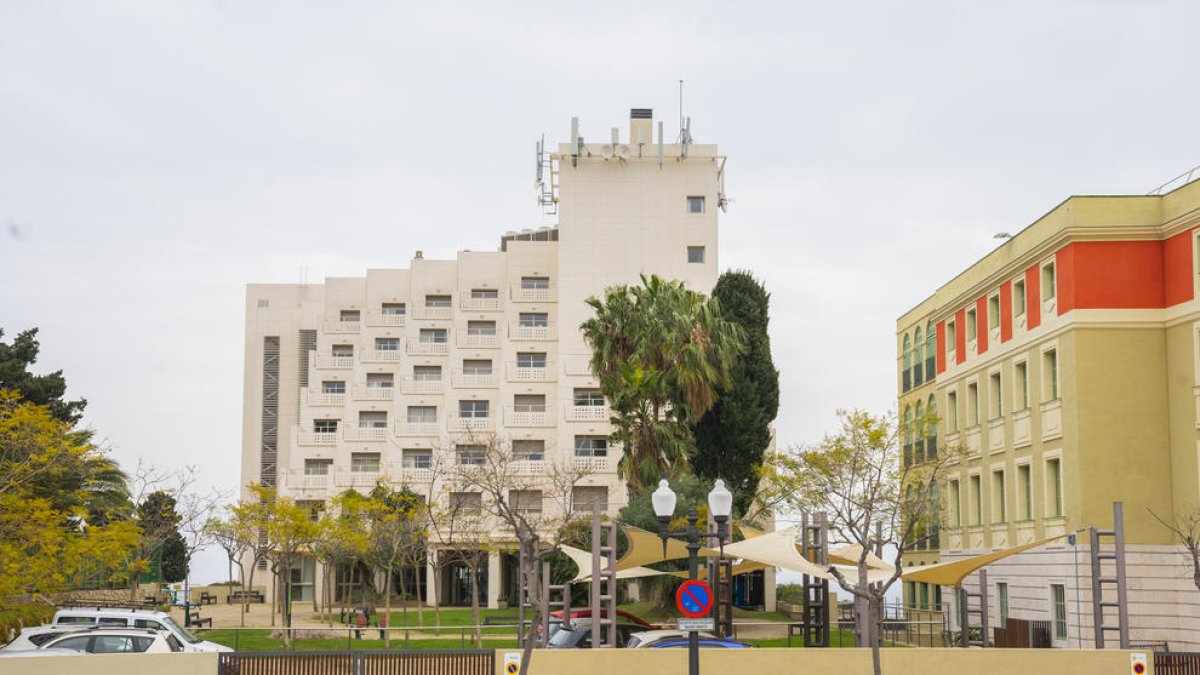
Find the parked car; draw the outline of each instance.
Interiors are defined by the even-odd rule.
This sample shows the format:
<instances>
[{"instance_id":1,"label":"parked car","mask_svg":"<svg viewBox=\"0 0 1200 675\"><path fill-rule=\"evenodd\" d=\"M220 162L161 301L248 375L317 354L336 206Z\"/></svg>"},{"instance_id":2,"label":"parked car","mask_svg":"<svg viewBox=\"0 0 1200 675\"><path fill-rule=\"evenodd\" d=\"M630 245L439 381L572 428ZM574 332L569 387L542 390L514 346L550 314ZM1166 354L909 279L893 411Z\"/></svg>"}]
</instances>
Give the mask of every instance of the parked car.
<instances>
[{"instance_id":1,"label":"parked car","mask_svg":"<svg viewBox=\"0 0 1200 675\"><path fill-rule=\"evenodd\" d=\"M80 630L63 631L59 630L46 632L32 636L31 641L38 645L35 649L21 649L5 650L4 656L33 656L32 652L43 652L39 655L55 654L63 652L97 654L130 653L167 653L184 651L184 645L167 630L134 629L102 626L93 626Z\"/></svg>"},{"instance_id":2,"label":"parked car","mask_svg":"<svg viewBox=\"0 0 1200 675\"><path fill-rule=\"evenodd\" d=\"M169 631L184 647L184 651L211 652L228 652L233 650L228 647L201 639L180 625L166 612L137 609L131 609L96 607L74 607L61 609L55 613L52 625L56 627L83 628L94 625L101 625Z\"/></svg>"},{"instance_id":3,"label":"parked car","mask_svg":"<svg viewBox=\"0 0 1200 675\"><path fill-rule=\"evenodd\" d=\"M571 621L553 633L547 645L550 649L568 649L579 648L586 649L592 647L592 622L590 618ZM642 626L634 623L618 622L616 626L616 635L617 641L614 647L624 647L630 636L640 632L644 632Z\"/></svg>"},{"instance_id":4,"label":"parked car","mask_svg":"<svg viewBox=\"0 0 1200 675\"><path fill-rule=\"evenodd\" d=\"M685 648L689 646L689 635L687 631L671 630L656 630L637 633L630 636L626 645L627 648ZM726 638L722 638L706 632L698 632L699 646L703 648L749 648L748 644Z\"/></svg>"},{"instance_id":5,"label":"parked car","mask_svg":"<svg viewBox=\"0 0 1200 675\"><path fill-rule=\"evenodd\" d=\"M655 626L628 612L617 610L618 621L625 623L631 623L640 626L642 630L654 630ZM550 613L550 637L552 638L562 625L563 611L558 610ZM570 621L576 621L582 619L589 619L592 615L591 608L572 608L568 617ZM540 637L541 627L537 626L537 632ZM607 612L603 611L601 616L605 616Z\"/></svg>"},{"instance_id":6,"label":"parked car","mask_svg":"<svg viewBox=\"0 0 1200 675\"><path fill-rule=\"evenodd\" d=\"M46 657L59 656L78 656L83 654L75 650L65 649L19 649L17 650L0 650L0 658Z\"/></svg>"}]
</instances>

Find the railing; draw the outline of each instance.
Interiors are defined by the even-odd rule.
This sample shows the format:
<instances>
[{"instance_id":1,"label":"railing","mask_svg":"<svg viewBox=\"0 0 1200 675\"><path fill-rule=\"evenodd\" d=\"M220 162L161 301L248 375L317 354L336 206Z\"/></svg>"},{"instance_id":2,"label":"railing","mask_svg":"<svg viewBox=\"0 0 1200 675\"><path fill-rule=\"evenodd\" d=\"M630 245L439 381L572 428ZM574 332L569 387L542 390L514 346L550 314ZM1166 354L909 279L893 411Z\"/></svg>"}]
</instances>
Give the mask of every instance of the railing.
<instances>
[{"instance_id":1,"label":"railing","mask_svg":"<svg viewBox=\"0 0 1200 675\"><path fill-rule=\"evenodd\" d=\"M383 474L379 471L342 471L337 476L337 483L339 486L362 487L375 486Z\"/></svg>"},{"instance_id":2,"label":"railing","mask_svg":"<svg viewBox=\"0 0 1200 675\"><path fill-rule=\"evenodd\" d=\"M327 321L323 322L323 333L358 333L361 329L361 322L357 320L351 321Z\"/></svg>"},{"instance_id":3,"label":"railing","mask_svg":"<svg viewBox=\"0 0 1200 675\"><path fill-rule=\"evenodd\" d=\"M319 353L315 355L315 364L317 368L332 369L341 369L352 368L354 364L354 355L341 355L321 354Z\"/></svg>"},{"instance_id":4,"label":"railing","mask_svg":"<svg viewBox=\"0 0 1200 675\"><path fill-rule=\"evenodd\" d=\"M495 422L493 417L483 417L461 416L454 414L449 418L449 428L454 431L492 431L495 427Z\"/></svg>"},{"instance_id":5,"label":"railing","mask_svg":"<svg viewBox=\"0 0 1200 675\"><path fill-rule=\"evenodd\" d=\"M449 346L448 342L418 342L409 341L407 344L407 353L410 355L445 355L449 353Z\"/></svg>"},{"instance_id":6,"label":"railing","mask_svg":"<svg viewBox=\"0 0 1200 675\"><path fill-rule=\"evenodd\" d=\"M616 471L617 463L617 458L612 456L577 457L572 458L572 463L575 470L590 473L612 473Z\"/></svg>"},{"instance_id":7,"label":"railing","mask_svg":"<svg viewBox=\"0 0 1200 675\"><path fill-rule=\"evenodd\" d=\"M394 400L394 387L390 386L386 387L376 386L355 386L353 390L355 399L360 400Z\"/></svg>"},{"instance_id":8,"label":"railing","mask_svg":"<svg viewBox=\"0 0 1200 675\"><path fill-rule=\"evenodd\" d=\"M346 398L345 393L327 393L310 389L304 389L302 392L302 405L313 406L340 406L344 405Z\"/></svg>"},{"instance_id":9,"label":"railing","mask_svg":"<svg viewBox=\"0 0 1200 675\"><path fill-rule=\"evenodd\" d=\"M386 313L376 310L368 311L367 318L368 325L377 326L404 326L407 318L405 314L398 314Z\"/></svg>"},{"instance_id":10,"label":"railing","mask_svg":"<svg viewBox=\"0 0 1200 675\"><path fill-rule=\"evenodd\" d=\"M386 426L382 427L346 427L343 432L344 441L370 442L386 441L387 430Z\"/></svg>"},{"instance_id":11,"label":"railing","mask_svg":"<svg viewBox=\"0 0 1200 675\"><path fill-rule=\"evenodd\" d=\"M546 466L544 460L524 460L518 459L513 462L514 473L521 475L542 475L546 473Z\"/></svg>"},{"instance_id":12,"label":"railing","mask_svg":"<svg viewBox=\"0 0 1200 675\"><path fill-rule=\"evenodd\" d=\"M329 432L314 432L302 430L297 430L296 435L297 444L303 446L329 446L336 445L340 437L339 431Z\"/></svg>"},{"instance_id":13,"label":"railing","mask_svg":"<svg viewBox=\"0 0 1200 675\"><path fill-rule=\"evenodd\" d=\"M554 288L538 289L528 289L520 287L520 285L513 285L510 291L510 298L515 301L522 302L556 302L557 296Z\"/></svg>"},{"instance_id":14,"label":"railing","mask_svg":"<svg viewBox=\"0 0 1200 675\"><path fill-rule=\"evenodd\" d=\"M401 360L401 353L400 349L384 350L377 349L366 353L365 352L364 361L381 362L396 362Z\"/></svg>"},{"instance_id":15,"label":"railing","mask_svg":"<svg viewBox=\"0 0 1200 675\"><path fill-rule=\"evenodd\" d=\"M331 476L328 474L307 474L302 470L289 470L285 475L284 485L288 488L296 490L324 490L328 488L331 482Z\"/></svg>"},{"instance_id":16,"label":"railing","mask_svg":"<svg viewBox=\"0 0 1200 675\"><path fill-rule=\"evenodd\" d=\"M494 298L476 298L464 296L460 296L460 309L470 311L496 311L502 308L498 297Z\"/></svg>"},{"instance_id":17,"label":"railing","mask_svg":"<svg viewBox=\"0 0 1200 675\"><path fill-rule=\"evenodd\" d=\"M406 394L433 393L439 393L443 392L443 382L441 379L435 380L426 380L407 378L402 381L402 391Z\"/></svg>"},{"instance_id":18,"label":"railing","mask_svg":"<svg viewBox=\"0 0 1200 675\"><path fill-rule=\"evenodd\" d=\"M434 473L431 467L431 462L427 462L420 464L414 464L407 466L403 464L392 464L393 468L389 477L395 482L410 483L422 483L429 482L433 480Z\"/></svg>"},{"instance_id":19,"label":"railing","mask_svg":"<svg viewBox=\"0 0 1200 675\"><path fill-rule=\"evenodd\" d=\"M440 425L436 420L431 422L425 421L414 421L400 420L395 423L394 433L400 437L434 437L439 435L440 431Z\"/></svg>"},{"instance_id":20,"label":"railing","mask_svg":"<svg viewBox=\"0 0 1200 675\"><path fill-rule=\"evenodd\" d=\"M514 408L508 408L505 412L505 421L506 425L516 427L534 427L551 426L550 417L544 409L540 411L528 410L517 410Z\"/></svg>"},{"instance_id":21,"label":"railing","mask_svg":"<svg viewBox=\"0 0 1200 675\"><path fill-rule=\"evenodd\" d=\"M548 362L544 367L520 367L513 363L509 363L506 369L508 382L547 382L555 380L555 372L552 364Z\"/></svg>"},{"instance_id":22,"label":"railing","mask_svg":"<svg viewBox=\"0 0 1200 675\"><path fill-rule=\"evenodd\" d=\"M509 329L509 337L513 340L523 340L544 341L554 339L553 324L532 326L526 325L510 324Z\"/></svg>"},{"instance_id":23,"label":"railing","mask_svg":"<svg viewBox=\"0 0 1200 675\"><path fill-rule=\"evenodd\" d=\"M456 388L496 388L498 385L498 376L494 373L481 374L475 373L455 373L452 377L452 386Z\"/></svg>"},{"instance_id":24,"label":"railing","mask_svg":"<svg viewBox=\"0 0 1200 675\"><path fill-rule=\"evenodd\" d=\"M440 319L449 319L452 315L452 307L416 307L415 317L419 319L431 319L435 320Z\"/></svg>"},{"instance_id":25,"label":"railing","mask_svg":"<svg viewBox=\"0 0 1200 675\"><path fill-rule=\"evenodd\" d=\"M1155 651L1153 656L1154 662L1154 672L1158 675L1200 675L1200 652L1175 652Z\"/></svg>"},{"instance_id":26,"label":"railing","mask_svg":"<svg viewBox=\"0 0 1200 675\"><path fill-rule=\"evenodd\" d=\"M583 405L583 406L568 404L566 407L566 418L570 421L600 421L605 422L609 421L612 415L611 409L606 405Z\"/></svg>"},{"instance_id":27,"label":"railing","mask_svg":"<svg viewBox=\"0 0 1200 675\"><path fill-rule=\"evenodd\" d=\"M460 348L497 348L500 344L498 335L494 334L473 334L461 332L457 334L457 343Z\"/></svg>"}]
</instances>

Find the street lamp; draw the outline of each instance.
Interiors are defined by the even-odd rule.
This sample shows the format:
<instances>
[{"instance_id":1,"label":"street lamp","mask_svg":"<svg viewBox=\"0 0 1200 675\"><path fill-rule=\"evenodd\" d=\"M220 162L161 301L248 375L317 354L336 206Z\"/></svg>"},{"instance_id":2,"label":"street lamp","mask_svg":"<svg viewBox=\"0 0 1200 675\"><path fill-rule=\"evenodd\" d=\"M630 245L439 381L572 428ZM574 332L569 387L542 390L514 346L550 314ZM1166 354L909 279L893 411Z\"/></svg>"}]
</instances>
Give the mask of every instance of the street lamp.
<instances>
[{"instance_id":1,"label":"street lamp","mask_svg":"<svg viewBox=\"0 0 1200 675\"><path fill-rule=\"evenodd\" d=\"M726 531L726 527L732 508L733 495L726 487L722 479L717 479L712 490L708 495L709 513L717 524L716 532L711 532L706 528L702 533L697 527L698 515L694 508L690 510L687 517L688 527L686 537L688 554L689 578L694 581L698 575L698 553L701 547L701 538L706 542L710 539L716 538L723 554L723 543ZM677 501L676 495L670 488L667 480L662 479L659 486L651 496L652 503L660 526L660 537L663 542L664 558L666 554L667 542L669 537L668 526L674 514ZM689 675L698 675L698 632L693 630L689 632Z\"/></svg>"}]
</instances>

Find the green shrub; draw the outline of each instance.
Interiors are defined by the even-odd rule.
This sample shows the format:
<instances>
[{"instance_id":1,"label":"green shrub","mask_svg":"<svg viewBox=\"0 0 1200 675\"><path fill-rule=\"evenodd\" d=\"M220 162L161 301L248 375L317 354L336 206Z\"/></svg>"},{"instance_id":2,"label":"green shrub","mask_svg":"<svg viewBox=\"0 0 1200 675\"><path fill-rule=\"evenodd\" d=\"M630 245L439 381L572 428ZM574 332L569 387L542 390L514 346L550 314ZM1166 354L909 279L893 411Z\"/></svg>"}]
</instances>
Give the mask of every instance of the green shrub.
<instances>
[{"instance_id":1,"label":"green shrub","mask_svg":"<svg viewBox=\"0 0 1200 675\"><path fill-rule=\"evenodd\" d=\"M778 601L794 604L802 604L804 600L804 589L802 584L786 584L782 585L778 585L776 589L776 596Z\"/></svg>"},{"instance_id":2,"label":"green shrub","mask_svg":"<svg viewBox=\"0 0 1200 675\"><path fill-rule=\"evenodd\" d=\"M55 606L39 603L26 603L13 605L0 609L0 643L7 643L17 635L21 628L45 624L51 621L56 610Z\"/></svg>"}]
</instances>

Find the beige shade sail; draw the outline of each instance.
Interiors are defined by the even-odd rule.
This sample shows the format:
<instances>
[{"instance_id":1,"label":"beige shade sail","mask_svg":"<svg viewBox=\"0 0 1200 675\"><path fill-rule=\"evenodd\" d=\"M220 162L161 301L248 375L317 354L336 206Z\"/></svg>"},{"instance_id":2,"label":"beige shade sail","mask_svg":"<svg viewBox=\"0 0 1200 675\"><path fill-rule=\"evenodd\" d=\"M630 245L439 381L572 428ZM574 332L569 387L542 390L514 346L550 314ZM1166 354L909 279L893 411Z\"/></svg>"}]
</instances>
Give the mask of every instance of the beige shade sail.
<instances>
[{"instance_id":1,"label":"beige shade sail","mask_svg":"<svg viewBox=\"0 0 1200 675\"><path fill-rule=\"evenodd\" d=\"M560 548L577 566L579 572L570 582L574 583L590 579L592 574L592 553L563 544ZM618 571L616 575L618 579L638 578L666 574L656 570L640 566Z\"/></svg>"},{"instance_id":2,"label":"beige shade sail","mask_svg":"<svg viewBox=\"0 0 1200 675\"><path fill-rule=\"evenodd\" d=\"M1002 559L1048 543L1066 536L1065 534L1017 546L958 560L930 565L914 569L903 574L902 579L909 581L921 582L944 586L959 586L968 575L987 565Z\"/></svg>"},{"instance_id":3,"label":"beige shade sail","mask_svg":"<svg viewBox=\"0 0 1200 675\"><path fill-rule=\"evenodd\" d=\"M735 576L768 568L769 565L751 561L745 561L732 567L732 575ZM688 579L690 576L686 570L669 573L676 578ZM702 580L707 580L707 567L701 567L698 571L697 577Z\"/></svg>"},{"instance_id":4,"label":"beige shade sail","mask_svg":"<svg viewBox=\"0 0 1200 675\"><path fill-rule=\"evenodd\" d=\"M797 527L785 529L724 546L726 555L730 555L767 566L779 567L787 570L825 579L833 579L832 575L826 570L805 559L797 550L795 542Z\"/></svg>"},{"instance_id":5,"label":"beige shade sail","mask_svg":"<svg viewBox=\"0 0 1200 675\"><path fill-rule=\"evenodd\" d=\"M667 555L663 555L662 541L658 534L649 532L629 525L621 526L627 538L628 548L624 556L618 561L617 566L618 571L669 560L688 558L688 552L686 546L682 541L672 538L667 540ZM701 548L698 555L705 556L717 557L721 554L716 550L709 548Z\"/></svg>"},{"instance_id":6,"label":"beige shade sail","mask_svg":"<svg viewBox=\"0 0 1200 675\"><path fill-rule=\"evenodd\" d=\"M830 562L835 565L848 566L857 568L862 549L859 544L848 544L829 550L829 556ZM866 560L868 569L886 570L890 572L894 571L895 566L879 558L872 553L868 553Z\"/></svg>"}]
</instances>

